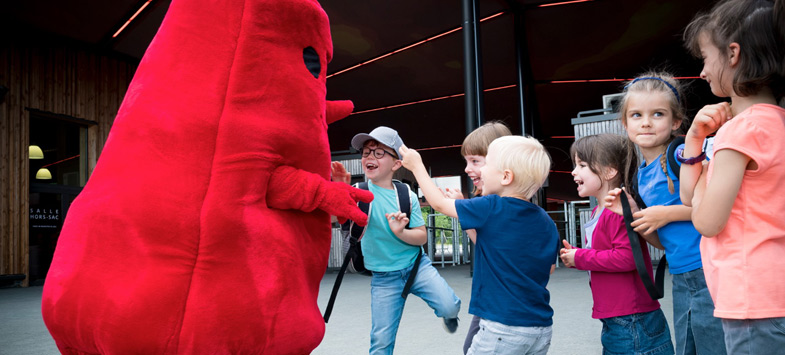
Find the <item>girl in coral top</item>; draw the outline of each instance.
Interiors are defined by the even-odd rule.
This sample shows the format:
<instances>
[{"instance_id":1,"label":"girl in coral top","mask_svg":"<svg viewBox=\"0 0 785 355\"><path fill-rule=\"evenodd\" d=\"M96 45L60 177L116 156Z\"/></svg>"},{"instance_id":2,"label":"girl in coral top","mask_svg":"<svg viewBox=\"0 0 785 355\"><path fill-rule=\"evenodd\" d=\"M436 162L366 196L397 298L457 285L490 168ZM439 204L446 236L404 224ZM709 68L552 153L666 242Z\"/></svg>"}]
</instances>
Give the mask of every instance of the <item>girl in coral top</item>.
<instances>
[{"instance_id":1,"label":"girl in coral top","mask_svg":"<svg viewBox=\"0 0 785 355\"><path fill-rule=\"evenodd\" d=\"M566 266L590 271L591 289L594 302L592 317L601 320L603 324L601 339L604 354L673 354L674 350L666 320L658 302L650 298L637 272L630 242L618 202L614 202L611 207L596 206L590 220L584 227L587 236L583 249L575 249L564 240L564 247L560 252L561 259ZM577 185L578 194L582 197L592 196L602 201L611 189L618 188L624 181L626 186L638 163L630 140L620 135L608 134L582 137L574 143L570 152L575 164L572 174ZM650 274L652 268L648 250L643 248L643 256ZM641 245L645 245L645 240L640 239Z\"/></svg>"},{"instance_id":2,"label":"girl in coral top","mask_svg":"<svg viewBox=\"0 0 785 355\"><path fill-rule=\"evenodd\" d=\"M785 179L785 162L782 157L785 147L785 109L777 105L785 93L785 0L768 1L732 0L719 2L710 12L698 15L686 29L685 38L687 47L705 63L700 77L709 83L712 93L719 97L729 97L730 101L704 107L696 116L686 136L685 147L680 157L683 162L680 175L682 202L693 207L692 218L696 228L702 235L701 252L707 284L715 304L714 316L722 319L727 354L782 354L785 343L785 278L781 275L785 265L785 197L782 192L782 183ZM705 137L716 131L713 157L708 164L703 164L702 143Z\"/></svg>"}]
</instances>

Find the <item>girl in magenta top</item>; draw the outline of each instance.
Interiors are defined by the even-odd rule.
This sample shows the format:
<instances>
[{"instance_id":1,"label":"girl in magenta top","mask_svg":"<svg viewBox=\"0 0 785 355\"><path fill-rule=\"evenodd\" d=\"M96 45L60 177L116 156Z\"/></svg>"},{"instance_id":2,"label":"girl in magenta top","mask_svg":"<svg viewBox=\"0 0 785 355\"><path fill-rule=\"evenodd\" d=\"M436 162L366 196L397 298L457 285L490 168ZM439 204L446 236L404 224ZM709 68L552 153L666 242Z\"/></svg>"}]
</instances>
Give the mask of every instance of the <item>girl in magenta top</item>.
<instances>
[{"instance_id":1,"label":"girl in magenta top","mask_svg":"<svg viewBox=\"0 0 785 355\"><path fill-rule=\"evenodd\" d=\"M666 320L658 302L650 298L637 272L630 244L619 205L616 201L612 207L605 208L601 204L594 209L591 220L584 226L587 237L583 249L575 249L564 240L565 249L560 250L561 258L566 266L589 271L594 303L592 317L602 321L603 327L601 338L604 353L624 353L673 354L674 350ZM571 152L575 165L572 174L577 185L578 193L581 197L594 197L601 202L610 190L627 184L635 170L637 159L630 141L621 135L611 134L601 134L581 138L572 145ZM644 247L643 256L650 274L652 268L648 251ZM645 245L645 240L641 239L641 245Z\"/></svg>"}]
</instances>

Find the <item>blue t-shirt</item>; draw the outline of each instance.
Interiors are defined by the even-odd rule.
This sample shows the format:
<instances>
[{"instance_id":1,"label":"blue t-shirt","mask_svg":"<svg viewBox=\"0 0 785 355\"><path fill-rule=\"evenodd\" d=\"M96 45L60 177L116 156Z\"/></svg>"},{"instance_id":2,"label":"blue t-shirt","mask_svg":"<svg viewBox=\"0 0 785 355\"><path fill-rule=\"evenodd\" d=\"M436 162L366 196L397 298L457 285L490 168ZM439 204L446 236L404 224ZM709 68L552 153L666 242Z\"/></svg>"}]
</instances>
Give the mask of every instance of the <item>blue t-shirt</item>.
<instances>
[{"instance_id":1,"label":"blue t-shirt","mask_svg":"<svg viewBox=\"0 0 785 355\"><path fill-rule=\"evenodd\" d=\"M456 200L455 204L461 226L466 229L475 229L477 233L474 274L469 312L479 317L511 326L552 326L553 311L549 304L550 296L546 287L549 280L551 266L555 263L558 252L559 235L555 223L541 207L520 199L495 195L490 195L466 200Z\"/></svg>"},{"instance_id":2,"label":"blue t-shirt","mask_svg":"<svg viewBox=\"0 0 785 355\"><path fill-rule=\"evenodd\" d=\"M379 187L368 181L369 191L373 193L374 197L370 207L368 224L364 235L360 242L364 258L364 265L369 270L381 272L397 271L412 265L416 257L421 251L421 247L408 244L400 240L391 230L384 214L400 211L396 190ZM411 206L409 227L413 228L425 225L424 224L418 198L413 192L409 191Z\"/></svg>"},{"instance_id":3,"label":"blue t-shirt","mask_svg":"<svg viewBox=\"0 0 785 355\"><path fill-rule=\"evenodd\" d=\"M657 230L660 240L664 247L671 274L680 274L702 268L700 253L700 234L694 227L691 221L674 221L662 227ZM679 191L680 185L678 180L674 179L674 194L670 193L666 176L662 169L659 157L646 167L645 160L638 169L638 189L642 200L647 206L664 205L662 206L681 205ZM667 166L672 179L674 175Z\"/></svg>"}]
</instances>

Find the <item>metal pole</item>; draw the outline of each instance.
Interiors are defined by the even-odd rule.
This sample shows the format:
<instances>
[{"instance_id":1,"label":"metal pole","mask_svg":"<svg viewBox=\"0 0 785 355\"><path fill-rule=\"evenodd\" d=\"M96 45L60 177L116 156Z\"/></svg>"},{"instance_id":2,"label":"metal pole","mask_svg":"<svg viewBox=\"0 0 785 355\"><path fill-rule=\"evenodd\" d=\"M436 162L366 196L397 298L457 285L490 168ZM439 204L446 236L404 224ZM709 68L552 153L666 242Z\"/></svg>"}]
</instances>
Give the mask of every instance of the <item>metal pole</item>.
<instances>
[{"instance_id":1,"label":"metal pole","mask_svg":"<svg viewBox=\"0 0 785 355\"><path fill-rule=\"evenodd\" d=\"M522 135L533 135L533 128L530 111L527 110L526 103L527 93L529 85L526 80L527 78L526 74L530 72L530 68L526 40L526 33L523 15L523 10L519 7L514 9L514 36L516 56L517 81L518 87L518 102L521 125Z\"/></svg>"},{"instance_id":2,"label":"metal pole","mask_svg":"<svg viewBox=\"0 0 785 355\"><path fill-rule=\"evenodd\" d=\"M465 96L466 115L465 117L466 131L467 135L482 124L484 120L483 115L483 101L481 60L480 37L479 24L477 20L477 15L479 6L476 0L462 0L463 20L464 60Z\"/></svg>"},{"instance_id":3,"label":"metal pole","mask_svg":"<svg viewBox=\"0 0 785 355\"><path fill-rule=\"evenodd\" d=\"M482 54L481 39L480 24L478 20L479 12L479 0L472 0L473 6L473 20L472 25L474 29L473 33L474 39L473 43L474 47L475 65L475 81L476 93L475 97L477 110L477 127L478 127L485 123L484 114L484 95L482 61Z\"/></svg>"},{"instance_id":4,"label":"metal pole","mask_svg":"<svg viewBox=\"0 0 785 355\"><path fill-rule=\"evenodd\" d=\"M477 0L462 0L463 20L464 57L465 105L465 127L467 135L483 124L484 120L483 97L483 82L482 78L479 21L477 20L478 6ZM465 175L461 177L463 189L469 196L473 188L471 181Z\"/></svg>"},{"instance_id":5,"label":"metal pole","mask_svg":"<svg viewBox=\"0 0 785 355\"><path fill-rule=\"evenodd\" d=\"M514 39L515 43L518 95L518 102L522 134L526 136L534 136L534 110L529 107L530 103L534 102L533 97L533 83L530 64L528 47L526 39L526 30L524 18L524 10L523 6L513 4L514 18ZM545 208L546 204L546 198L544 189L540 188L531 199L533 203Z\"/></svg>"},{"instance_id":6,"label":"metal pole","mask_svg":"<svg viewBox=\"0 0 785 355\"><path fill-rule=\"evenodd\" d=\"M465 116L466 133L467 135L480 126L484 122L483 111L483 83L481 65L480 31L477 16L479 6L477 0L462 0L463 20L464 60L465 100L466 111ZM473 187L469 179L464 176L462 179L463 185L468 193ZM474 253L472 247L472 269L469 274L473 274L474 260Z\"/></svg>"}]
</instances>

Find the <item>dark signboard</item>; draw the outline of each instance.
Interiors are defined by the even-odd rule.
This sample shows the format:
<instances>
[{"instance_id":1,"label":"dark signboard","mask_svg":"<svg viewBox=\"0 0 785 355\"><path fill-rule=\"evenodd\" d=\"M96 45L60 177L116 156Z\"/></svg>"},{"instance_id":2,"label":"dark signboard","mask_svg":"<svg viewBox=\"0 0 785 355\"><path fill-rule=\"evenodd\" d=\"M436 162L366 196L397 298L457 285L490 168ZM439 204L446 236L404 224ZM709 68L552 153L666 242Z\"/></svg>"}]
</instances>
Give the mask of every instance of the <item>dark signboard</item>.
<instances>
[{"instance_id":1,"label":"dark signboard","mask_svg":"<svg viewBox=\"0 0 785 355\"><path fill-rule=\"evenodd\" d=\"M61 221L60 208L52 208L40 206L32 206L29 213L30 227L36 229L56 229L60 227Z\"/></svg>"}]
</instances>

